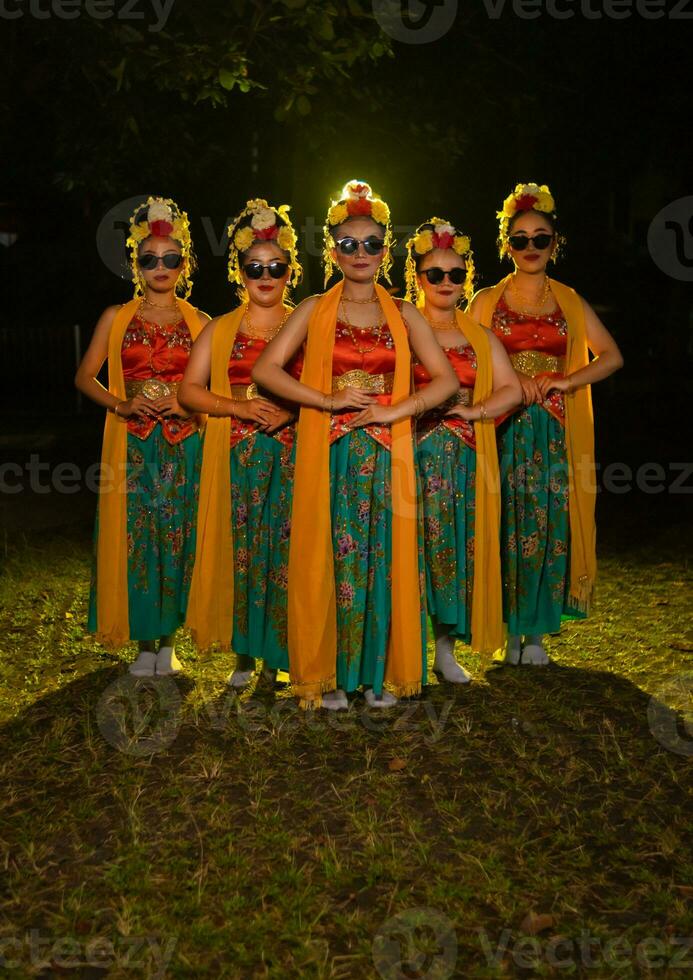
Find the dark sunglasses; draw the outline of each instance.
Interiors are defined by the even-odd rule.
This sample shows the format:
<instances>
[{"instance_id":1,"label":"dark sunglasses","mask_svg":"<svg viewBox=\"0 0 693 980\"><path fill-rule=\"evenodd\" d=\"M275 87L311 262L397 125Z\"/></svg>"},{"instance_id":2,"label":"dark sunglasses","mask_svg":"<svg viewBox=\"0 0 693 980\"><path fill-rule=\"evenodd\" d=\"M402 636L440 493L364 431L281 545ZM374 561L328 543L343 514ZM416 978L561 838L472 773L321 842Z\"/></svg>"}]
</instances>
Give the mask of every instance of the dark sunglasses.
<instances>
[{"instance_id":1,"label":"dark sunglasses","mask_svg":"<svg viewBox=\"0 0 693 980\"><path fill-rule=\"evenodd\" d=\"M152 253L145 253L138 257L138 263L141 268L147 270L151 270L156 268L161 260L166 268L171 270L179 268L183 260L182 254L171 252L162 256L158 256Z\"/></svg>"},{"instance_id":2,"label":"dark sunglasses","mask_svg":"<svg viewBox=\"0 0 693 980\"><path fill-rule=\"evenodd\" d=\"M249 262L243 266L243 271L249 279L258 280L262 277L264 271L266 268L273 279L280 279L286 274L288 267L288 263L277 260L274 260L267 265L264 265L259 262Z\"/></svg>"},{"instance_id":3,"label":"dark sunglasses","mask_svg":"<svg viewBox=\"0 0 693 980\"><path fill-rule=\"evenodd\" d=\"M520 235L509 235L508 241L512 248L517 251L521 251L527 248L530 243L538 250L542 250L548 247L554 238L553 234L541 233L531 237Z\"/></svg>"},{"instance_id":4,"label":"dark sunglasses","mask_svg":"<svg viewBox=\"0 0 693 980\"><path fill-rule=\"evenodd\" d=\"M350 236L337 240L335 244L344 255L353 255L358 251L358 247L362 244L366 253L372 256L376 255L383 250L384 244L384 240L371 235L366 240L360 240Z\"/></svg>"},{"instance_id":5,"label":"dark sunglasses","mask_svg":"<svg viewBox=\"0 0 693 980\"><path fill-rule=\"evenodd\" d=\"M426 276L430 284L437 285L444 281L445 275L449 278L451 283L458 285L462 284L466 277L466 269L460 267L456 267L450 270L444 270L439 267L434 267L424 270L422 274Z\"/></svg>"}]
</instances>

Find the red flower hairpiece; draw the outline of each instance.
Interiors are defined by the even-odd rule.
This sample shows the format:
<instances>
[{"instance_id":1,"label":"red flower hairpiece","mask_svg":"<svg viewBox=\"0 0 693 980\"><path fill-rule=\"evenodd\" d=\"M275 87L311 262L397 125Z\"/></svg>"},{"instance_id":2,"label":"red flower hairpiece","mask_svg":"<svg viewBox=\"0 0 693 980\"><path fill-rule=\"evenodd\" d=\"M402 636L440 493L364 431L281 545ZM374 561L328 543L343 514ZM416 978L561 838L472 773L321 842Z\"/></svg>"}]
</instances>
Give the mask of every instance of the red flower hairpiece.
<instances>
[{"instance_id":1,"label":"red flower hairpiece","mask_svg":"<svg viewBox=\"0 0 693 980\"><path fill-rule=\"evenodd\" d=\"M275 224L267 228L261 229L253 229L253 233L255 240L275 240L278 236L279 228L277 224Z\"/></svg>"},{"instance_id":2,"label":"red flower hairpiece","mask_svg":"<svg viewBox=\"0 0 693 980\"><path fill-rule=\"evenodd\" d=\"M156 220L151 223L150 228L151 234L155 237L168 237L171 233L173 229L173 225L169 222L165 220Z\"/></svg>"},{"instance_id":3,"label":"red flower hairpiece","mask_svg":"<svg viewBox=\"0 0 693 980\"><path fill-rule=\"evenodd\" d=\"M524 194L516 199L516 211L527 211L532 209L537 202L538 198L531 194Z\"/></svg>"}]
</instances>

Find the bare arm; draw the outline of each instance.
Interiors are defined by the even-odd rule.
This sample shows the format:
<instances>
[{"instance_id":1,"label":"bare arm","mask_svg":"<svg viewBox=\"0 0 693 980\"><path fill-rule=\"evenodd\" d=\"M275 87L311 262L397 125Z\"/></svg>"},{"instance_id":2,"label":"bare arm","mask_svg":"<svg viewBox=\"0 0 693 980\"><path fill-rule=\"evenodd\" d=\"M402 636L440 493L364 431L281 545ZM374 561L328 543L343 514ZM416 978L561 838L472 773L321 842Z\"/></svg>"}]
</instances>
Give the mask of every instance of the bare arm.
<instances>
[{"instance_id":1,"label":"bare arm","mask_svg":"<svg viewBox=\"0 0 693 980\"><path fill-rule=\"evenodd\" d=\"M209 382L211 371L212 341L215 328L220 318L214 318L207 323L194 343L183 378L178 389L178 399L183 406L191 411L219 417L233 416L258 423L261 428L268 428L278 420L279 408L264 398L242 399L233 399L210 391L207 386Z\"/></svg>"},{"instance_id":2,"label":"bare arm","mask_svg":"<svg viewBox=\"0 0 693 980\"><path fill-rule=\"evenodd\" d=\"M158 417L158 413L151 401L141 394L131 399L120 400L98 381L97 377L108 356L109 336L115 316L119 309L119 306L111 306L104 310L97 323L93 336L78 368L74 379L76 387L91 400L125 418L132 415L151 417Z\"/></svg>"},{"instance_id":3,"label":"bare arm","mask_svg":"<svg viewBox=\"0 0 693 980\"><path fill-rule=\"evenodd\" d=\"M254 381L283 399L302 405L322 409L329 407L336 409L351 407L361 408L374 402L374 397L363 390L348 387L333 395L328 395L292 377L284 368L306 339L309 322L319 298L314 296L303 301L291 314L280 331L267 346L255 364L252 375Z\"/></svg>"},{"instance_id":4,"label":"bare arm","mask_svg":"<svg viewBox=\"0 0 693 980\"><path fill-rule=\"evenodd\" d=\"M487 287L477 291L474 295L466 311L475 320L480 323L482 322L479 318L478 313L481 306L481 298L489 292L489 287ZM488 328L491 324L481 324Z\"/></svg>"},{"instance_id":5,"label":"bare arm","mask_svg":"<svg viewBox=\"0 0 693 980\"><path fill-rule=\"evenodd\" d=\"M522 402L522 388L517 375L501 342L488 330L492 363L493 381L492 394L482 401L472 406L455 406L445 414L454 415L470 421L478 421L482 418L494 419L517 407Z\"/></svg>"},{"instance_id":6,"label":"bare arm","mask_svg":"<svg viewBox=\"0 0 693 980\"><path fill-rule=\"evenodd\" d=\"M623 366L623 358L615 341L595 312L585 300L581 298L585 314L585 326L588 346L594 357L590 363L564 378L540 378L537 382L544 398L551 390L568 391L604 380Z\"/></svg>"}]
</instances>

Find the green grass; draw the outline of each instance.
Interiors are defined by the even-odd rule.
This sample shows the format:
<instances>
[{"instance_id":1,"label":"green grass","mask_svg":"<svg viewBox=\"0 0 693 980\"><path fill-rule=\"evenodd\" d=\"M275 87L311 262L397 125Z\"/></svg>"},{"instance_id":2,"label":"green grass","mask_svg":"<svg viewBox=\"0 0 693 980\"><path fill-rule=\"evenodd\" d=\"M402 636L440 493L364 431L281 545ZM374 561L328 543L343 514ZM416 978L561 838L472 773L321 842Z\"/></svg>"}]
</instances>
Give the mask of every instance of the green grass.
<instances>
[{"instance_id":1,"label":"green grass","mask_svg":"<svg viewBox=\"0 0 693 980\"><path fill-rule=\"evenodd\" d=\"M178 649L187 677L138 683L124 673L133 649L114 657L84 633L89 570L89 536L70 531L10 539L0 582L0 714L2 730L0 829L4 841L0 949L19 963L7 976L325 977L693 976L693 952L679 944L693 935L691 656L692 646L690 544L677 529L656 545L602 556L597 607L585 623L569 624L548 642L555 663L547 669L495 668L480 676L473 658L461 656L476 682L461 689L431 684L423 698L381 715L355 701L348 715L298 714L289 695L260 685L237 700L224 689L232 655L199 663L185 636ZM410 960L399 970L383 965L391 948ZM592 965L576 944L585 932L592 941ZM60 961L60 941L72 941L71 960ZM652 694L684 714L651 707ZM45 945L32 954L30 929Z\"/></svg>"}]
</instances>

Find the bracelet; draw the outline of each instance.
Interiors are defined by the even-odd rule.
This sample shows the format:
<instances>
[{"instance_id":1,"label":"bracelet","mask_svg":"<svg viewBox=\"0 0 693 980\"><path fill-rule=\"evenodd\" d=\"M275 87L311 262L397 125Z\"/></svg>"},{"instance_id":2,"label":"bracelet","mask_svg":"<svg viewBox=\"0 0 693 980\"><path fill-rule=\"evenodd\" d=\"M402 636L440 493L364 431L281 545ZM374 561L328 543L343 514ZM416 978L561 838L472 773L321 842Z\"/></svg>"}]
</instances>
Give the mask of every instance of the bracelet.
<instances>
[{"instance_id":1,"label":"bracelet","mask_svg":"<svg viewBox=\"0 0 693 980\"><path fill-rule=\"evenodd\" d=\"M211 414L213 415L217 415L218 413L218 408L220 400L220 399L221 398L217 397Z\"/></svg>"},{"instance_id":2,"label":"bracelet","mask_svg":"<svg viewBox=\"0 0 693 980\"><path fill-rule=\"evenodd\" d=\"M235 400L231 398L231 410L232 414L235 419L238 419L237 410L236 412L235 404Z\"/></svg>"},{"instance_id":3,"label":"bracelet","mask_svg":"<svg viewBox=\"0 0 693 980\"><path fill-rule=\"evenodd\" d=\"M486 408L485 399L480 404L480 408L479 421L484 422L488 420L487 412Z\"/></svg>"},{"instance_id":4,"label":"bracelet","mask_svg":"<svg viewBox=\"0 0 693 980\"><path fill-rule=\"evenodd\" d=\"M113 407L113 411L116 416L121 417L118 412L118 408L122 401L118 401Z\"/></svg>"},{"instance_id":5,"label":"bracelet","mask_svg":"<svg viewBox=\"0 0 693 980\"><path fill-rule=\"evenodd\" d=\"M417 418L425 412L427 407L425 401L421 395L415 394L413 397L414 408L413 415Z\"/></svg>"},{"instance_id":6,"label":"bracelet","mask_svg":"<svg viewBox=\"0 0 693 980\"><path fill-rule=\"evenodd\" d=\"M333 414L334 408L334 395L332 394L329 395L325 394L323 398L322 411L328 411ZM329 405L325 404L327 399L329 399Z\"/></svg>"},{"instance_id":7,"label":"bracelet","mask_svg":"<svg viewBox=\"0 0 693 980\"><path fill-rule=\"evenodd\" d=\"M566 390L566 394L572 393L575 387L572 377L573 376L567 375L565 379L569 385Z\"/></svg>"}]
</instances>

